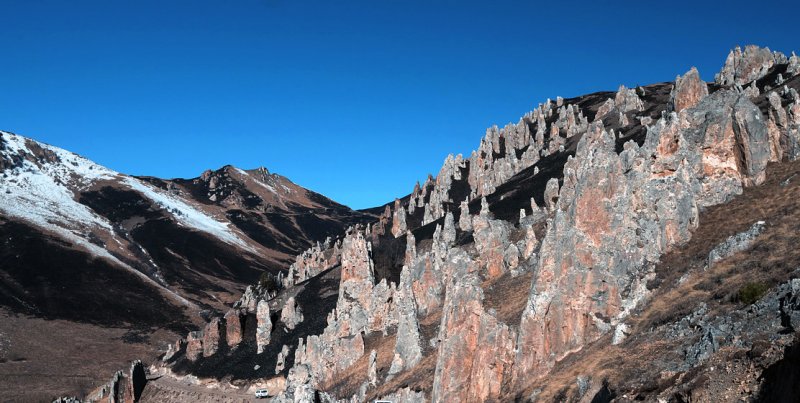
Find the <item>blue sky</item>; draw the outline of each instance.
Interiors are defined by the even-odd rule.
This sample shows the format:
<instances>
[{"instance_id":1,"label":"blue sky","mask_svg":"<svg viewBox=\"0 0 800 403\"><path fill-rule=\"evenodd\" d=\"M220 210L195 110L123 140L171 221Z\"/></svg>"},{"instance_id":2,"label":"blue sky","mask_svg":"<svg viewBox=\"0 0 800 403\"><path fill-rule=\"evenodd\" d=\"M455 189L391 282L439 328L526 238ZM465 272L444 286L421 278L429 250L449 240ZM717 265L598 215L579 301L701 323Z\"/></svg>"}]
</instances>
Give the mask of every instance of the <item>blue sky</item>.
<instances>
[{"instance_id":1,"label":"blue sky","mask_svg":"<svg viewBox=\"0 0 800 403\"><path fill-rule=\"evenodd\" d=\"M487 127L512 122L547 98L568 97L601 90L670 80L696 65L704 79L712 80L733 45L754 43L787 53L800 49L797 32L797 2L604 2L428 1L174 0L168 1L0 0L0 58L0 128L74 151L111 168L130 174L166 177L196 177L204 170L230 164L244 168L263 166L356 209L378 205L410 192L415 182L437 172L447 153L468 153L477 146Z\"/></svg>"}]
</instances>

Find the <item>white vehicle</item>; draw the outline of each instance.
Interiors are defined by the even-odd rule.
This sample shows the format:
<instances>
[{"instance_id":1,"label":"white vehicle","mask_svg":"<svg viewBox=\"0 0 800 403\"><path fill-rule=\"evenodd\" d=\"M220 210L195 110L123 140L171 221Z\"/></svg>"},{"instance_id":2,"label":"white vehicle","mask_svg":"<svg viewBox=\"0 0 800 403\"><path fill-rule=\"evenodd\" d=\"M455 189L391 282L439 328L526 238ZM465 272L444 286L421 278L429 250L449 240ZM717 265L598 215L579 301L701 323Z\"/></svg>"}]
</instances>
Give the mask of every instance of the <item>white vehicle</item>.
<instances>
[{"instance_id":1,"label":"white vehicle","mask_svg":"<svg viewBox=\"0 0 800 403\"><path fill-rule=\"evenodd\" d=\"M265 398L270 396L268 390L266 389L259 389L255 391L255 397L258 398Z\"/></svg>"}]
</instances>

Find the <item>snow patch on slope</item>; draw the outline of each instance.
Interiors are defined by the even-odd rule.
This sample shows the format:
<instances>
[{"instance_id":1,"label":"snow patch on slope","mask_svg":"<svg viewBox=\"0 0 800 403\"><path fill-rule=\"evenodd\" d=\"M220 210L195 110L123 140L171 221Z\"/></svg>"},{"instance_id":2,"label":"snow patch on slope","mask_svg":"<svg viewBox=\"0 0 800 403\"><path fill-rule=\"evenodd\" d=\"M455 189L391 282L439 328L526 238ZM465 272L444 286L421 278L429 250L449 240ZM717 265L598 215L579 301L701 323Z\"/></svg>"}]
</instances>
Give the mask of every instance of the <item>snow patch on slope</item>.
<instances>
[{"instance_id":1,"label":"snow patch on slope","mask_svg":"<svg viewBox=\"0 0 800 403\"><path fill-rule=\"evenodd\" d=\"M124 177L121 182L132 189L139 192L162 208L166 210L172 214L180 224L192 228L208 233L227 243L237 246L255 253L255 250L233 232L230 229L227 224L216 220L204 213L191 206L185 202L158 190L150 185L131 177Z\"/></svg>"},{"instance_id":2,"label":"snow patch on slope","mask_svg":"<svg viewBox=\"0 0 800 403\"><path fill-rule=\"evenodd\" d=\"M30 156L22 159L19 166L6 170L0 178L0 187L4 193L0 199L0 209L5 215L25 220L45 228L56 231L77 243L87 243L82 237L90 227L97 227L112 232L110 223L87 207L74 200L74 193L67 187L67 183L79 187L88 186L93 180L113 178L117 173L93 163L86 159L51 146L39 144L42 148L52 151L62 159L61 163L34 163L35 157L32 151L28 149L25 137L0 132L6 146L0 153L7 161L17 156ZM95 245L95 249L102 249Z\"/></svg>"},{"instance_id":3,"label":"snow patch on slope","mask_svg":"<svg viewBox=\"0 0 800 403\"><path fill-rule=\"evenodd\" d=\"M272 186L263 182L257 178L251 175L245 171L239 168L234 167L235 170L243 176L252 178L254 182L262 187L275 194L277 194L276 189Z\"/></svg>"},{"instance_id":4,"label":"snow patch on slope","mask_svg":"<svg viewBox=\"0 0 800 403\"><path fill-rule=\"evenodd\" d=\"M108 233L112 239L116 239L111 223L88 207L76 201L73 189L82 191L98 180L116 180L141 193L174 215L178 222L191 228L208 233L227 243L253 251L251 247L229 229L227 225L214 219L183 202L135 179L106 168L78 155L60 148L37 142L15 134L0 131L0 137L6 148L0 151L0 158L10 161L22 157L18 166L5 170L0 177L0 212L7 216L17 218L57 233L67 240L97 255L122 263L102 247L86 240L92 228ZM35 155L25 142L30 142L43 149L51 152L60 160L55 162L46 161Z\"/></svg>"}]
</instances>

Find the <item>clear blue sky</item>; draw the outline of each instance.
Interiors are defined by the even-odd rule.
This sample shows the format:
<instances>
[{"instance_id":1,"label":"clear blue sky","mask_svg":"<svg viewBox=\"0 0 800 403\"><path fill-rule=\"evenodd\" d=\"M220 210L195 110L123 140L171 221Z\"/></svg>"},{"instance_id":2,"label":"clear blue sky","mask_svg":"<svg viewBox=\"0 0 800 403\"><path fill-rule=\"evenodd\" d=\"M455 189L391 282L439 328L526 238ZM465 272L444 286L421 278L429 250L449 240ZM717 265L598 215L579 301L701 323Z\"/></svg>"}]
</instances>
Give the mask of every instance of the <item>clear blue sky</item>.
<instances>
[{"instance_id":1,"label":"clear blue sky","mask_svg":"<svg viewBox=\"0 0 800 403\"><path fill-rule=\"evenodd\" d=\"M0 0L0 129L12 131L74 151L124 173L165 177L195 177L206 169L231 164L244 168L262 166L357 209L377 205L410 192L415 181L437 172L447 153L468 153L477 146L487 126L515 121L545 98L616 89L619 84L634 85L670 80L695 65L705 80L712 80L733 45L753 43L783 51L800 50L797 20L799 6L794 2L612 2L408 1L194 0L170 1Z\"/></svg>"}]
</instances>

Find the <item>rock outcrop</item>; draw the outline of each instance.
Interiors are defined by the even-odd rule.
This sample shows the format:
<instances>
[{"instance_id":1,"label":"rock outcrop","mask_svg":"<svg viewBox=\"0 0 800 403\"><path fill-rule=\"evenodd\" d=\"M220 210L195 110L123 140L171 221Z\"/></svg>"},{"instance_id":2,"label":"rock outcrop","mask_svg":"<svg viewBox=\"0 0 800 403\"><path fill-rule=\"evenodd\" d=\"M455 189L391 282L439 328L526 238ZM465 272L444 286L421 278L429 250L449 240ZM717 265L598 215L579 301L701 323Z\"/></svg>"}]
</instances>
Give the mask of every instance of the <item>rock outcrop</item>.
<instances>
[{"instance_id":1,"label":"rock outcrop","mask_svg":"<svg viewBox=\"0 0 800 403\"><path fill-rule=\"evenodd\" d=\"M544 374L558 359L607 333L617 326L646 295L645 285L652 266L662 254L677 244L687 241L696 225L699 208L723 202L742 191L742 187L762 183L769 154L766 129L757 109L748 99L733 91L723 90L705 98L697 105L661 120L649 131L643 147L629 141L619 155L615 152L614 135L595 124L579 143L575 158L570 159L564 169L564 185L560 190L554 220L542 242L538 268L520 327L519 345L524 347L517 352L515 372L518 380L531 374Z\"/></svg>"},{"instance_id":2,"label":"rock outcrop","mask_svg":"<svg viewBox=\"0 0 800 403\"><path fill-rule=\"evenodd\" d=\"M186 340L186 351L185 355L188 360L192 361L196 361L203 353L203 331L193 331L188 333Z\"/></svg>"},{"instance_id":3,"label":"rock outcrop","mask_svg":"<svg viewBox=\"0 0 800 403\"><path fill-rule=\"evenodd\" d=\"M394 204L392 224L392 234L397 237L403 234L407 231L407 224L406 222L407 212L405 208L401 203L399 199L396 199Z\"/></svg>"},{"instance_id":4,"label":"rock outcrop","mask_svg":"<svg viewBox=\"0 0 800 403\"><path fill-rule=\"evenodd\" d=\"M289 348L287 345L283 345L277 357L276 361L275 374L279 374L284 370L286 363L286 359L289 355Z\"/></svg>"},{"instance_id":5,"label":"rock outcrop","mask_svg":"<svg viewBox=\"0 0 800 403\"><path fill-rule=\"evenodd\" d=\"M708 94L708 87L706 83L702 81L696 68L692 67L684 76L678 76L675 81L675 85L671 94L671 102L672 110L679 112L683 110L694 106Z\"/></svg>"},{"instance_id":6,"label":"rock outcrop","mask_svg":"<svg viewBox=\"0 0 800 403\"><path fill-rule=\"evenodd\" d=\"M543 103L516 124L490 128L470 158L449 155L438 175L415 187L411 195L385 207L378 221L369 227L351 227L340 241L313 246L294 262L277 299L254 290L240 304L242 311L255 304L258 352L271 341L270 299L286 328L304 334L297 343L285 390L275 401L365 401L380 397L398 401L500 401L533 398L538 394L513 395L570 362L563 359L582 352L592 343L611 343L610 355L641 341L642 311L666 274L656 269L666 254L688 243L698 230L700 213L766 182L767 163L797 158L800 108L793 73L773 74L790 62L777 53L749 48L732 52L716 83L709 88L694 67L671 85L666 83L632 89L621 86L611 99L607 93ZM676 372L701 367L729 347L744 348L737 331L752 337L763 334L740 324L746 317L771 330L785 332L800 326L800 283L792 282L729 318L714 319L701 309L685 322L648 325L647 330L667 341L684 340L670 356L680 357L685 366L664 366L659 373L673 383ZM702 252L696 271L716 270L714 263L747 249L767 227L757 222L752 228ZM301 295L317 288L322 277L339 284L335 305L322 326L311 313L317 312ZM566 400L586 401L613 395L605 379L584 371L568 379L577 391ZM294 345L288 342L277 354L275 373L286 373L287 357ZM726 290L726 304L735 303L735 291ZM387 383L401 388L386 396ZM770 88L766 81L782 82L785 87ZM708 268L702 270L703 258L709 249ZM591 124L582 112L597 113ZM675 285L698 273L686 273ZM200 341L200 351L211 342Z\"/></svg>"},{"instance_id":7,"label":"rock outcrop","mask_svg":"<svg viewBox=\"0 0 800 403\"><path fill-rule=\"evenodd\" d=\"M378 400L385 401L389 401L395 403L415 403L427 401L425 393L418 391L414 391L407 387L398 390L389 395L383 396Z\"/></svg>"},{"instance_id":8,"label":"rock outcrop","mask_svg":"<svg viewBox=\"0 0 800 403\"><path fill-rule=\"evenodd\" d=\"M447 288L439 337L440 342L431 400L435 402L466 401L497 401L504 386L510 377L513 364L516 333L507 326L499 322L492 312L486 312L482 306L483 293L479 285L478 270L469 260L468 256L462 253L451 258L464 263L456 266L460 269L453 274Z\"/></svg>"},{"instance_id":9,"label":"rock outcrop","mask_svg":"<svg viewBox=\"0 0 800 403\"><path fill-rule=\"evenodd\" d=\"M101 386L87 396L82 402L91 403L111 402L118 403L135 403L139 401L147 381L147 372L143 364L139 359L132 362L127 372L121 371L117 371L107 383ZM53 401L61 403L81 403L82 400L75 398L60 398Z\"/></svg>"},{"instance_id":10,"label":"rock outcrop","mask_svg":"<svg viewBox=\"0 0 800 403\"><path fill-rule=\"evenodd\" d=\"M298 256L293 264L289 266L289 271L283 282L283 287L288 287L300 283L321 273L339 264L341 260L340 241L333 242L329 236L323 243L317 243L313 246Z\"/></svg>"},{"instance_id":11,"label":"rock outcrop","mask_svg":"<svg viewBox=\"0 0 800 403\"><path fill-rule=\"evenodd\" d=\"M723 68L715 77L715 81L719 84L728 86L733 85L738 85L742 86L765 76L776 63L786 63L788 60L784 55L778 52L773 52L766 48L762 48L753 45L749 45L743 50L738 46L729 53Z\"/></svg>"},{"instance_id":12,"label":"rock outcrop","mask_svg":"<svg viewBox=\"0 0 800 403\"><path fill-rule=\"evenodd\" d=\"M422 349L419 326L417 318L417 308L412 287L412 282L410 270L406 265L401 272L400 284L395 297L397 306L396 310L398 319L394 356L389 371L389 376L394 375L406 369L412 368L419 362L422 357Z\"/></svg>"},{"instance_id":13,"label":"rock outcrop","mask_svg":"<svg viewBox=\"0 0 800 403\"><path fill-rule=\"evenodd\" d=\"M229 347L234 347L241 343L244 329L244 323L246 319L245 313L239 309L231 309L224 315L226 342Z\"/></svg>"},{"instance_id":14,"label":"rock outcrop","mask_svg":"<svg viewBox=\"0 0 800 403\"><path fill-rule=\"evenodd\" d=\"M205 327L203 333L203 357L209 357L217 353L220 346L220 342L221 336L225 334L222 331L222 324L220 318L213 318Z\"/></svg>"},{"instance_id":15,"label":"rock outcrop","mask_svg":"<svg viewBox=\"0 0 800 403\"><path fill-rule=\"evenodd\" d=\"M287 329L293 330L296 326L302 322L304 318L303 315L302 310L299 305L297 305L294 297L290 297L286 302L281 312L280 321L285 325Z\"/></svg>"},{"instance_id":16,"label":"rock outcrop","mask_svg":"<svg viewBox=\"0 0 800 403\"><path fill-rule=\"evenodd\" d=\"M510 247L508 238L511 225L504 221L492 219L482 214L477 216L473 217L473 234L481 266L485 268L486 278L493 279L499 277L507 271L508 265L507 252L512 253L505 248Z\"/></svg>"},{"instance_id":17,"label":"rock outcrop","mask_svg":"<svg viewBox=\"0 0 800 403\"><path fill-rule=\"evenodd\" d=\"M261 354L265 348L270 343L272 328L272 319L271 321L269 302L262 300L257 303L256 317L257 323L256 333L257 353Z\"/></svg>"},{"instance_id":18,"label":"rock outcrop","mask_svg":"<svg viewBox=\"0 0 800 403\"><path fill-rule=\"evenodd\" d=\"M739 252L743 251L750 247L755 239L762 233L766 226L765 221L758 221L751 226L748 230L730 237L723 242L712 249L709 253L707 260L707 265L712 265Z\"/></svg>"}]
</instances>

